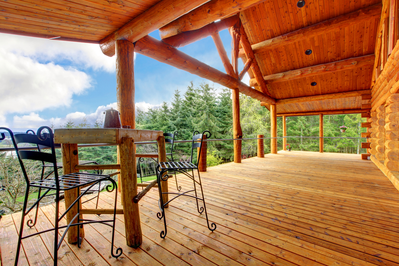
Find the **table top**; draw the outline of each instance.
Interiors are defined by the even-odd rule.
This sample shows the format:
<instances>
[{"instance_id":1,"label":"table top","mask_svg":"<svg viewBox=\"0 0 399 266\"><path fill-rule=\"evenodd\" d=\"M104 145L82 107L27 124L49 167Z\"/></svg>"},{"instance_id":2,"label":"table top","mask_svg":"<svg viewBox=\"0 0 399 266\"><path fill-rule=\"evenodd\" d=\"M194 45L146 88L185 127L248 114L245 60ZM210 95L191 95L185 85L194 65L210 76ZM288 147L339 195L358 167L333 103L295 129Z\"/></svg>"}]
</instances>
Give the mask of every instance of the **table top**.
<instances>
[{"instance_id":1,"label":"table top","mask_svg":"<svg viewBox=\"0 0 399 266\"><path fill-rule=\"evenodd\" d=\"M104 143L113 144L117 144L121 143L121 138L126 137L133 138L134 142L143 141L148 141L157 140L159 136L163 136L163 131L147 130L128 129L122 128L90 128L68 129L63 129L55 129L54 132L55 143L74 144Z\"/></svg>"}]
</instances>

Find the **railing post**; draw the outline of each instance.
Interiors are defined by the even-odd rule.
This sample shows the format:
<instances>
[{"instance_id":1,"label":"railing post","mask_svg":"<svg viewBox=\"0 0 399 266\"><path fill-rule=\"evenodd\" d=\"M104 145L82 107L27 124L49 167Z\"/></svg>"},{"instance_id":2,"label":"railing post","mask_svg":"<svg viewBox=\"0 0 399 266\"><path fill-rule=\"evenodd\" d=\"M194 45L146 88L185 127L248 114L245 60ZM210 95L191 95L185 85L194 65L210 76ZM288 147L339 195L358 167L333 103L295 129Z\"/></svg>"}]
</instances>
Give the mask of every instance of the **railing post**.
<instances>
[{"instance_id":1,"label":"railing post","mask_svg":"<svg viewBox=\"0 0 399 266\"><path fill-rule=\"evenodd\" d=\"M257 135L258 140L257 141L257 156L260 158L264 158L264 141L263 139L264 135Z\"/></svg>"},{"instance_id":2,"label":"railing post","mask_svg":"<svg viewBox=\"0 0 399 266\"><path fill-rule=\"evenodd\" d=\"M201 150L201 154L199 154L199 147L198 150L198 155L200 159L198 165L199 172L206 172L207 170L207 146L206 137L204 133L203 137L203 141L204 140L202 144Z\"/></svg>"},{"instance_id":3,"label":"railing post","mask_svg":"<svg viewBox=\"0 0 399 266\"><path fill-rule=\"evenodd\" d=\"M287 149L287 137L286 139L287 133L286 118L286 116L282 116L283 124L283 150L286 151Z\"/></svg>"},{"instance_id":4,"label":"railing post","mask_svg":"<svg viewBox=\"0 0 399 266\"><path fill-rule=\"evenodd\" d=\"M320 114L319 117L319 152L322 153L323 153L324 149L324 133L323 128L324 130L323 125L324 125L323 120L323 114Z\"/></svg>"},{"instance_id":5,"label":"railing post","mask_svg":"<svg viewBox=\"0 0 399 266\"><path fill-rule=\"evenodd\" d=\"M276 106L275 104L271 104L270 107L270 111L271 129L271 153L273 154L277 154L277 119Z\"/></svg>"}]
</instances>

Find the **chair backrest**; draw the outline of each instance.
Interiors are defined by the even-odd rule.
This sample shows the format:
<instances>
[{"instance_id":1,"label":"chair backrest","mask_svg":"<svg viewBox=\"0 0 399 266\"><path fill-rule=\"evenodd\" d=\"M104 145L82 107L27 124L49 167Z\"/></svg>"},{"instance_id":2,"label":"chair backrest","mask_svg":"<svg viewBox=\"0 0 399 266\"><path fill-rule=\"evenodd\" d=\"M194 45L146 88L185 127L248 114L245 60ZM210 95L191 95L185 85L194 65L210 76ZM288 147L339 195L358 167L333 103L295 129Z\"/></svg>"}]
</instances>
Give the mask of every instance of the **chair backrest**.
<instances>
[{"instance_id":1,"label":"chair backrest","mask_svg":"<svg viewBox=\"0 0 399 266\"><path fill-rule=\"evenodd\" d=\"M55 150L53 139L53 133L51 128L45 126L39 128L36 135L32 130L27 131L27 133L22 133L14 134L10 129L6 128L0 128L0 130L5 130L9 132L21 167L23 174L28 185L31 181L28 175L24 164L24 160L32 160L50 163L54 165L54 173L57 181L56 185L58 189L58 179ZM30 144L36 146L38 150L21 150L20 144ZM41 148L42 149L47 147L50 148L50 153L46 152L42 152ZM5 138L4 133L2 133L0 137Z\"/></svg>"},{"instance_id":2,"label":"chair backrest","mask_svg":"<svg viewBox=\"0 0 399 266\"><path fill-rule=\"evenodd\" d=\"M178 132L176 131L172 133L164 133L163 135L165 138L165 143L169 143L171 144L171 148L170 153L171 161L174 161L173 156L174 142L175 138L178 134Z\"/></svg>"},{"instance_id":3,"label":"chair backrest","mask_svg":"<svg viewBox=\"0 0 399 266\"><path fill-rule=\"evenodd\" d=\"M198 164L200 160L202 146L204 138L204 135L206 138L210 138L211 136L211 135L210 131L206 130L201 133L198 132L200 131L195 131L193 132L192 143L191 154L190 158L190 162L193 163L194 150L198 148L199 148L196 165L198 166Z\"/></svg>"}]
</instances>

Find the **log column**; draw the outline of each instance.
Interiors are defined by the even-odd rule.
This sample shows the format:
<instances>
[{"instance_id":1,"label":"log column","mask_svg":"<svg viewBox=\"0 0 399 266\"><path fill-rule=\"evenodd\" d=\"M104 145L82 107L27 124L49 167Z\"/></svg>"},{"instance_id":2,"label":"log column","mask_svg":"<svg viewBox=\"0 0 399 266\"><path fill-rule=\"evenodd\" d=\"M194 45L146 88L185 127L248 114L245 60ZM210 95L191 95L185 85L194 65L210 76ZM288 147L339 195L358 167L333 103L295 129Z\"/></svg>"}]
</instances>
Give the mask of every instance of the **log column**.
<instances>
[{"instance_id":1,"label":"log column","mask_svg":"<svg viewBox=\"0 0 399 266\"><path fill-rule=\"evenodd\" d=\"M123 138L118 148L118 162L121 166L121 173L118 178L122 201L124 208L124 218L126 229L126 237L127 245L131 247L139 247L142 242L142 235L139 211L139 204L132 202L137 193L137 177L135 151L135 146L133 138ZM117 98L117 102L122 126L130 126L131 130L135 128L135 110L134 95L135 91L134 82L134 44L129 41L119 39L116 43L116 54ZM132 182L126 182L127 179L134 181ZM128 188L127 184L130 184Z\"/></svg>"},{"instance_id":2,"label":"log column","mask_svg":"<svg viewBox=\"0 0 399 266\"><path fill-rule=\"evenodd\" d=\"M257 135L257 156L260 158L264 158L264 135Z\"/></svg>"},{"instance_id":3,"label":"log column","mask_svg":"<svg viewBox=\"0 0 399 266\"><path fill-rule=\"evenodd\" d=\"M277 154L277 117L276 106L275 104L271 104L270 107L270 111L271 129L271 153L273 154Z\"/></svg>"},{"instance_id":4,"label":"log column","mask_svg":"<svg viewBox=\"0 0 399 266\"><path fill-rule=\"evenodd\" d=\"M287 149L286 144L287 146L287 131L286 120L286 116L282 116L283 124L283 150L286 151Z\"/></svg>"},{"instance_id":5,"label":"log column","mask_svg":"<svg viewBox=\"0 0 399 266\"><path fill-rule=\"evenodd\" d=\"M319 117L319 152L322 153L324 152L324 130L323 126L324 128L323 114L320 114Z\"/></svg>"},{"instance_id":6,"label":"log column","mask_svg":"<svg viewBox=\"0 0 399 266\"><path fill-rule=\"evenodd\" d=\"M201 149L199 148L197 148L197 157L198 155L200 159L198 163L198 168L199 172L206 172L207 170L207 143L206 138L207 140L205 133L203 136L203 141Z\"/></svg>"}]
</instances>

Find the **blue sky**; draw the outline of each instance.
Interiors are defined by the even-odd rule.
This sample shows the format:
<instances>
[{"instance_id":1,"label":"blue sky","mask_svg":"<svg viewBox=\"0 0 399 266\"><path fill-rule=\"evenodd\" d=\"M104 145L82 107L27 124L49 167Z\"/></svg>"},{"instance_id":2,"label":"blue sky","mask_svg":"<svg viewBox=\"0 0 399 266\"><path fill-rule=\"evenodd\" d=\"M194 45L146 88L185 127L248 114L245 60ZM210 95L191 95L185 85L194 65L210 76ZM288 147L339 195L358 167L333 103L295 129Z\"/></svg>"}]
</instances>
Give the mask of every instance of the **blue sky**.
<instances>
[{"instance_id":1,"label":"blue sky","mask_svg":"<svg viewBox=\"0 0 399 266\"><path fill-rule=\"evenodd\" d=\"M68 120L79 124L84 119L90 123L102 119L102 112L111 107L116 108L116 92L115 57L111 58L103 55L98 45L56 41L5 34L0 34L0 81L0 125L9 127L15 130L24 130L28 128L36 128L43 125L63 126ZM136 53L135 60L135 97L136 107L145 110L151 107L158 106L164 101L170 103L176 88L183 94L192 80L196 86L206 81L218 89L222 86ZM225 72L212 39L209 37L179 49L200 61ZM220 33L227 52L230 57L231 45L231 37L226 29ZM156 31L149 35L158 39L160 34ZM243 79L248 82L248 75Z\"/></svg>"}]
</instances>

